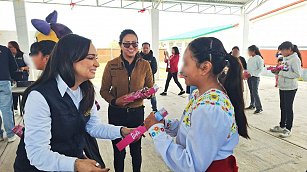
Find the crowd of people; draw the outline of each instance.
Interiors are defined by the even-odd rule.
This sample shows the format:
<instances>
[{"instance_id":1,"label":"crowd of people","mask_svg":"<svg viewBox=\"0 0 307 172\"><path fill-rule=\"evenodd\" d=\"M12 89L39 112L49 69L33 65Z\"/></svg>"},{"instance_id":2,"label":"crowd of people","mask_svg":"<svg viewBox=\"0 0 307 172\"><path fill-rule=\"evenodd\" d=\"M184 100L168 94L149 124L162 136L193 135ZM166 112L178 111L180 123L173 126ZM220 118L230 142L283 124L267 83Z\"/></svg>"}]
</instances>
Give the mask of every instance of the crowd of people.
<instances>
[{"instance_id":1,"label":"crowd of people","mask_svg":"<svg viewBox=\"0 0 307 172\"><path fill-rule=\"evenodd\" d=\"M121 151L115 146L136 127L144 125L152 138L157 152L172 171L179 171L214 172L219 171L230 172L239 171L233 151L239 141L239 136L249 140L248 125L245 110L255 110L253 114L260 114L263 110L258 90L262 71L265 67L263 58L258 47L254 45L248 47L248 60L241 56L239 47L235 46L230 53L226 51L221 41L213 37L203 37L195 39L189 43L183 54L183 68L179 71L178 66L180 55L178 47L172 47L171 56L165 50L164 61L166 65L167 77L164 89L160 95L166 96L172 77L180 90L178 96L186 93L178 79L180 72L188 87L186 92L190 94L188 102L180 119L164 119L158 122L154 114L157 110L157 99L155 95L132 101L126 98L129 94L145 87L152 88L155 82L154 76L158 70L157 61L151 50L148 42L142 43L142 50L139 54L139 44L137 35L133 30L127 29L122 31L119 37L120 55L106 63L101 81L100 95L108 104L108 124L101 123L98 113L94 87L91 81L94 77L100 65L97 59L97 51L90 39L71 33L64 36L57 42L46 40L33 43L30 48L30 60L20 49L18 44L13 41L9 42L7 47L0 45L0 109L2 113L4 127L9 142L15 141L16 137L12 130L14 128L13 109L17 109L17 99L12 96L11 81L27 81L29 74L29 60L33 61L35 68L43 72L40 76L24 93L20 108L24 111L24 132L20 140L13 169L18 172L51 171L109 171L101 158L96 138L112 140L114 159L114 168L116 172L124 172L126 150ZM280 137L290 137L293 124L293 103L298 87L297 79L301 76L301 56L296 46L289 42L284 42L278 48L280 55L277 66L284 66L272 71L277 77L279 90L281 117L279 125L269 130L280 133ZM142 163L141 138L129 145L133 172L140 172ZM249 107L244 107L243 88L244 78L248 82L250 102ZM144 99L150 99L152 107L152 113L145 119L144 104ZM4 131L0 130L0 141L4 140L3 135ZM0 117L0 127L3 122Z\"/></svg>"}]
</instances>

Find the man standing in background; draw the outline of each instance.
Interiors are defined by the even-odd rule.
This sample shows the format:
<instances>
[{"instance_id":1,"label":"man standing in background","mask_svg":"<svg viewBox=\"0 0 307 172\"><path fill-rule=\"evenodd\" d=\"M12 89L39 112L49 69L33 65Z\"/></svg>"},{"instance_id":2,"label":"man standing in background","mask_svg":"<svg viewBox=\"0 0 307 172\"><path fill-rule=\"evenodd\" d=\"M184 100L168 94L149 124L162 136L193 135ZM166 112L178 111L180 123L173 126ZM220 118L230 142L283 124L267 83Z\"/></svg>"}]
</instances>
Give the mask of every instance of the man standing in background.
<instances>
[{"instance_id":1,"label":"man standing in background","mask_svg":"<svg viewBox=\"0 0 307 172\"><path fill-rule=\"evenodd\" d=\"M11 86L11 79L14 74L15 71L17 71L17 64L12 54L8 48L4 46L0 45L0 110L2 113L4 128L7 134L8 140L8 142L14 142L16 139L16 137L12 130L14 127L14 118L12 109L13 101ZM2 124L2 120L0 115L0 141L3 141L3 132L4 132L1 128Z\"/></svg>"},{"instance_id":2,"label":"man standing in background","mask_svg":"<svg viewBox=\"0 0 307 172\"><path fill-rule=\"evenodd\" d=\"M144 60L148 61L150 64L152 71L153 76L153 80L155 83L154 75L156 74L157 70L157 63L156 59L153 55L153 51L150 48L150 44L147 42L146 42L142 44L142 50L140 54ZM155 113L157 110L157 102L156 97L154 94L151 98L152 111L153 110Z\"/></svg>"}]
</instances>

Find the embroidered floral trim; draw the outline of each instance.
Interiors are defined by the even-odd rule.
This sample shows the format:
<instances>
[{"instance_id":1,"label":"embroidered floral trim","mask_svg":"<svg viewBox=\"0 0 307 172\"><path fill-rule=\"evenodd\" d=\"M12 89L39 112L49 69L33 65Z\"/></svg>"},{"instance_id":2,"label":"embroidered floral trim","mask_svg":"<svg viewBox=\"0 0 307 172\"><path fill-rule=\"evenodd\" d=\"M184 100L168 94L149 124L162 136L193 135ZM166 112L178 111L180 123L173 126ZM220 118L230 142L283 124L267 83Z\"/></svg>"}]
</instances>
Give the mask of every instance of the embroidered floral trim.
<instances>
[{"instance_id":1,"label":"embroidered floral trim","mask_svg":"<svg viewBox=\"0 0 307 172\"><path fill-rule=\"evenodd\" d=\"M183 123L184 123L186 127L190 127L191 125L190 115L185 115L183 119Z\"/></svg>"},{"instance_id":2,"label":"embroidered floral trim","mask_svg":"<svg viewBox=\"0 0 307 172\"><path fill-rule=\"evenodd\" d=\"M223 110L229 114L230 116L234 115L230 111L234 109L227 95L223 92L219 90L211 89L213 90L206 91L208 92L204 94L197 98L196 98L199 93L198 90L195 91L192 99L191 99L186 107L185 111L189 113L193 110L194 110L200 105L216 105L221 106ZM223 95L225 96L220 96ZM196 103L193 103L194 102Z\"/></svg>"},{"instance_id":3,"label":"embroidered floral trim","mask_svg":"<svg viewBox=\"0 0 307 172\"><path fill-rule=\"evenodd\" d=\"M220 106L222 109L224 111L231 117L233 118L233 122L228 136L227 138L229 138L234 134L237 132L237 126L235 121L234 112L234 108L230 101L228 96L223 92L219 90L213 89L208 91L204 94L200 96L199 95L199 91L197 90L193 91L193 95L185 109L184 114L183 120L183 124L187 127L191 127L191 119L190 121L192 111L196 109L197 107L201 105L205 105Z\"/></svg>"},{"instance_id":4,"label":"embroidered floral trim","mask_svg":"<svg viewBox=\"0 0 307 172\"><path fill-rule=\"evenodd\" d=\"M157 136L159 134L166 131L165 130L163 127L155 126L149 133L149 135L153 138Z\"/></svg>"}]
</instances>

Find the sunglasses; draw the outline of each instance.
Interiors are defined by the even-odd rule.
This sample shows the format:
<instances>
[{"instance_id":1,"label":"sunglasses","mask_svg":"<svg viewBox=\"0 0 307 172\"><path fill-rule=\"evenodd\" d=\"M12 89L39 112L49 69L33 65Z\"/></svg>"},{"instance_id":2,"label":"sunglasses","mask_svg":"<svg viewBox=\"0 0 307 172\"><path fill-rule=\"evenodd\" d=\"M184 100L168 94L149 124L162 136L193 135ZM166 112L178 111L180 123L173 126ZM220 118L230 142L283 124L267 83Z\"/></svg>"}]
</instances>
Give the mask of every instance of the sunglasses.
<instances>
[{"instance_id":1,"label":"sunglasses","mask_svg":"<svg viewBox=\"0 0 307 172\"><path fill-rule=\"evenodd\" d=\"M137 48L138 46L138 42L133 42L131 43L122 43L125 48L128 48L132 45L133 48Z\"/></svg>"}]
</instances>

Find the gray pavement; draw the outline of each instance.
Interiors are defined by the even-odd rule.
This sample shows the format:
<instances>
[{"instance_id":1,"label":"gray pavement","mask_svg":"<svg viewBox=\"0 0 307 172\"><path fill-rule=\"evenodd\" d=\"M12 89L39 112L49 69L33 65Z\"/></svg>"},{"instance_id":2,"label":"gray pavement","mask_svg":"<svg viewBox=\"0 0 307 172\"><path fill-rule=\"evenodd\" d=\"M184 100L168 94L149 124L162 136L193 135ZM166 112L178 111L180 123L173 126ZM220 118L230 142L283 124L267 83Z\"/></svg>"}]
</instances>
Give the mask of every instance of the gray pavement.
<instances>
[{"instance_id":1,"label":"gray pavement","mask_svg":"<svg viewBox=\"0 0 307 172\"><path fill-rule=\"evenodd\" d=\"M248 172L305 172L307 168L307 82L299 82L299 88L295 100L294 111L295 115L292 136L286 139L281 139L275 134L269 132L269 128L279 123L280 115L278 89L274 87L274 78L266 77L262 77L260 83L260 95L264 110L262 114L256 115L252 114L252 111L247 111L247 116L250 127L249 130L251 140L240 138L240 142L235 150L235 154L239 167L239 171ZM187 102L187 95L179 96L176 94L180 91L172 81L170 87L168 96L164 97L157 95L158 103L158 107L165 107L170 113L170 118L180 118L183 110ZM142 144L143 152L143 157L142 172L166 172L170 171L161 159L156 153L153 146L151 138L147 135L143 140ZM9 172L13 171L12 166L14 161L16 149L19 141L15 141L14 143L0 142L0 172ZM107 140L99 140L99 144L102 155L106 165L114 171L112 166L113 162L113 152L111 142ZM107 122L107 104L99 97L96 98L100 101L102 109L99 112L103 122ZM132 172L129 150L127 151L125 171ZM147 115L151 110L150 101L145 101ZM156 81L160 87L164 87L164 80ZM246 104L249 104L249 95L245 93ZM21 117L16 117L17 122L21 121ZM94 83L99 89L99 81ZM183 83L185 81L179 80Z\"/></svg>"}]
</instances>

